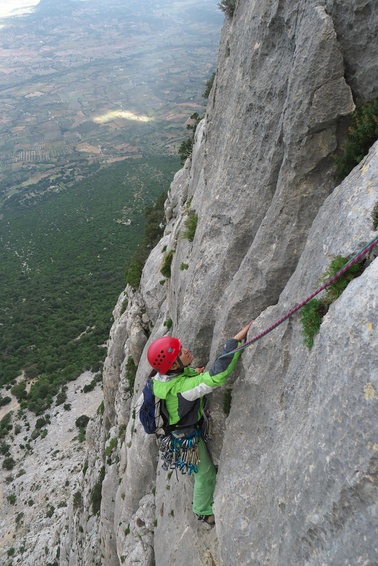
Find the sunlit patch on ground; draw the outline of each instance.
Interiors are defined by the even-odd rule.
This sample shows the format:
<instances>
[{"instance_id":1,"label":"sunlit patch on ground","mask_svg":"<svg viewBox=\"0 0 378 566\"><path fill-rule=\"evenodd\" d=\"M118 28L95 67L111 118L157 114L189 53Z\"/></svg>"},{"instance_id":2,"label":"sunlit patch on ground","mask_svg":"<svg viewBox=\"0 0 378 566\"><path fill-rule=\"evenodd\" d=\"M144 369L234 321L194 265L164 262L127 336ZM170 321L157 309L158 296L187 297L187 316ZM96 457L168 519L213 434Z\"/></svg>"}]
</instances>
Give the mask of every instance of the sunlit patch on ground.
<instances>
[{"instance_id":1,"label":"sunlit patch on ground","mask_svg":"<svg viewBox=\"0 0 378 566\"><path fill-rule=\"evenodd\" d=\"M20 15L24 13L31 12L36 5L38 5L40 0L1 0L0 5L0 18L5 18L11 16Z\"/></svg>"},{"instance_id":2,"label":"sunlit patch on ground","mask_svg":"<svg viewBox=\"0 0 378 566\"><path fill-rule=\"evenodd\" d=\"M93 121L97 123L103 124L111 121L117 119L122 119L135 121L142 122L149 122L155 119L144 115L133 114L133 112L125 111L111 111L94 118Z\"/></svg>"}]
</instances>

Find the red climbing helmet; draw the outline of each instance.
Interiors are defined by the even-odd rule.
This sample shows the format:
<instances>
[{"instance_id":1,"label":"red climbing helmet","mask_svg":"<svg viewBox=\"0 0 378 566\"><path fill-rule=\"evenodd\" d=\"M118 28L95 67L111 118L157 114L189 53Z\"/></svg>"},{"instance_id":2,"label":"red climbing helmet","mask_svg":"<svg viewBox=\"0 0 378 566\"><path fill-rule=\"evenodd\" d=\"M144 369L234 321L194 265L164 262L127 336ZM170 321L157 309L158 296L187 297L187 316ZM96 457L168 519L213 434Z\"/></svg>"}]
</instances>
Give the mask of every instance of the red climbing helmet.
<instances>
[{"instance_id":1,"label":"red climbing helmet","mask_svg":"<svg viewBox=\"0 0 378 566\"><path fill-rule=\"evenodd\" d=\"M154 341L148 349L147 358L150 365L160 373L164 374L170 369L179 354L181 346L181 341L177 338L165 336Z\"/></svg>"}]
</instances>

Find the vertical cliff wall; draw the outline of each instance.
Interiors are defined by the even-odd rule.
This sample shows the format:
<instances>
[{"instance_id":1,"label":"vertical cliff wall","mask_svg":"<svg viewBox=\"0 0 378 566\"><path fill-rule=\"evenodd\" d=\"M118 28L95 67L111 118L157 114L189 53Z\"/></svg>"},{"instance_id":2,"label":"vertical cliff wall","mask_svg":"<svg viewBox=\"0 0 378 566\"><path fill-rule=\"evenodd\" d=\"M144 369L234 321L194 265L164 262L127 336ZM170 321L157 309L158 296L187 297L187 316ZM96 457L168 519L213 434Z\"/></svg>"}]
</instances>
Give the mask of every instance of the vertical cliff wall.
<instances>
[{"instance_id":1,"label":"vertical cliff wall","mask_svg":"<svg viewBox=\"0 0 378 566\"><path fill-rule=\"evenodd\" d=\"M104 378L104 414L99 419L101 444L94 443L95 478L99 476L99 460L104 467L99 529L101 544L92 551L92 564L208 565L375 564L377 560L377 412L378 366L377 261L371 256L362 275L351 283L325 316L311 352L304 345L297 314L245 352L232 380L232 406L227 419L222 411L223 390L212 396L215 433L209 448L219 468L215 498L216 527L209 531L191 513L192 477L169 477L160 468L155 440L146 435L137 422L138 401L148 370L145 353L150 341L168 332L165 321L173 320L172 334L180 336L202 366L215 358L224 339L256 316L250 335L265 328L313 291L334 255L351 256L376 235L373 219L378 204L378 145L340 186L336 187L332 155L343 137L343 118L353 111L357 97L370 99L378 95L376 44L378 19L376 3L368 0L238 1L233 18L226 17L221 39L218 66L206 116L198 128L193 154L171 184L166 205L167 225L163 239L152 252L144 268L140 290L127 289L116 308ZM192 210L199 216L194 242L185 239L185 219ZM172 276L164 282L160 270L166 251L173 251ZM130 379L130 359L138 366L134 385ZM88 532L83 531L81 545L89 546ZM75 564L68 551L62 563Z\"/></svg>"}]
</instances>

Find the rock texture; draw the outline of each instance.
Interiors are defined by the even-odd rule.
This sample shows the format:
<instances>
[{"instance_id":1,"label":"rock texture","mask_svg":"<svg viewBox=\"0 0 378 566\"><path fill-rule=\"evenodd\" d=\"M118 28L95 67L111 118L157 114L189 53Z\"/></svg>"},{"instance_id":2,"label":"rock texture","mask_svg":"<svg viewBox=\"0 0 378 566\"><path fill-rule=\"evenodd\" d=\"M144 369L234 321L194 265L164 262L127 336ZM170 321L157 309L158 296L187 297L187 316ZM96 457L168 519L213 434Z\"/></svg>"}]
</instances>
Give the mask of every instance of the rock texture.
<instances>
[{"instance_id":1,"label":"rock texture","mask_svg":"<svg viewBox=\"0 0 378 566\"><path fill-rule=\"evenodd\" d=\"M353 110L358 97L368 100L377 96L376 47L378 16L374 0L275 0L264 2L238 0L233 18L226 17L220 44L218 66L205 118L197 129L193 155L173 179L165 206L167 223L164 236L148 258L138 291L127 288L116 305L104 375L104 412L91 423L88 434L87 468L81 478L83 505L80 511L70 502L64 523L56 527L61 542L60 565L115 566L121 564L209 566L373 565L378 563L377 453L378 443L377 407L378 401L378 279L376 253L370 256L363 273L350 284L326 315L310 352L304 345L298 313L244 352L241 363L227 387L232 388L231 412L226 419L222 409L224 390L217 390L211 401L216 433L209 445L215 462L219 464L214 506L217 524L211 531L197 521L191 512L192 478L166 474L161 468L154 439L145 434L137 421L141 390L149 370L145 353L150 342L168 332L167 320L173 323L171 334L179 335L196 355L195 364L204 365L215 358L223 341L252 318L256 318L249 337L266 328L317 288L321 276L335 255L352 256L377 234L373 221L378 207L378 144L339 187L335 181L333 154L342 141L346 118ZM173 251L172 274L163 284L160 270L166 251ZM186 218L195 211L199 218L193 242L185 237ZM93 489L102 486L99 512L93 511ZM135 377L130 375L131 361L138 366Z\"/></svg>"},{"instance_id":2,"label":"rock texture","mask_svg":"<svg viewBox=\"0 0 378 566\"><path fill-rule=\"evenodd\" d=\"M227 420L223 412L223 390L213 394L212 407L216 432L209 446L219 469L215 498L216 528L209 531L191 513L192 479L163 473L154 441L141 430L137 416L142 385L149 371L144 352L152 340L168 332L165 321L173 321L172 333L180 336L197 355L195 362L202 365L215 358L222 342L251 318L258 316L251 333L265 328L313 291L334 255L352 255L374 236L373 215L378 203L377 146L338 188L335 183L333 154L342 141L343 119L353 111L357 97L373 98L378 88L371 38L376 32L378 19L374 2L290 1L255 2L239 1L232 19L226 18L221 38L218 65L205 119L198 125L193 155L173 180L165 206L167 222L165 236L148 257L138 292L126 289L128 305L124 313L115 317L104 385L106 435L113 436L119 424L127 425L125 439L105 462L100 529L103 564L212 565L373 564L377 562L377 388L377 262L372 260L361 276L350 284L326 315L311 352L304 346L298 313L245 352L232 380L232 407ZM125 369L129 356L138 364L133 399L126 400ZM166 252L173 251L172 274L162 287L160 270ZM193 242L185 237L186 219L194 210L199 219Z\"/></svg>"}]
</instances>

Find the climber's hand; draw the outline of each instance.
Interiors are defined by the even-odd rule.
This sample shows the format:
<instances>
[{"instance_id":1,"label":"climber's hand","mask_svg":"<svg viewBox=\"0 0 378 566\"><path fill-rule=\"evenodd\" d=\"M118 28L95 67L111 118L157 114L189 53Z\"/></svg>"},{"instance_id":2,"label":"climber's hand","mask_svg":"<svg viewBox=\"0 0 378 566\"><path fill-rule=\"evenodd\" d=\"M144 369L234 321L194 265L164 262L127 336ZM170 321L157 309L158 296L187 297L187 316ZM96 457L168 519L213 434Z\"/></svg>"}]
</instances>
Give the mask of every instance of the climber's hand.
<instances>
[{"instance_id":1,"label":"climber's hand","mask_svg":"<svg viewBox=\"0 0 378 566\"><path fill-rule=\"evenodd\" d=\"M200 368L194 368L197 373L199 374L204 372L205 368L206 367L202 367Z\"/></svg>"},{"instance_id":2,"label":"climber's hand","mask_svg":"<svg viewBox=\"0 0 378 566\"><path fill-rule=\"evenodd\" d=\"M252 320L242 329L237 333L234 337L236 340L241 341L245 339L248 333L248 331L254 320Z\"/></svg>"}]
</instances>

